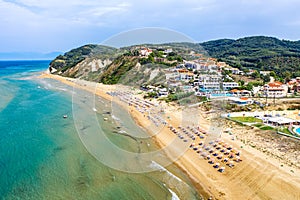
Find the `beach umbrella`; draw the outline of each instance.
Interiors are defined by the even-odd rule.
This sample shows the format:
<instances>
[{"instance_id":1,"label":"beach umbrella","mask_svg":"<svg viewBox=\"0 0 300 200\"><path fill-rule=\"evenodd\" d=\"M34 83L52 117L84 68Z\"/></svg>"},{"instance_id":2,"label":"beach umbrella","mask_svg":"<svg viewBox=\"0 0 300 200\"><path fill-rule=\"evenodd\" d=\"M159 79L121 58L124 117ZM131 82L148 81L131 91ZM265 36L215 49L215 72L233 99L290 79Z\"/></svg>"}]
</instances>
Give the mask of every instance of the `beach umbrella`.
<instances>
[{"instance_id":1,"label":"beach umbrella","mask_svg":"<svg viewBox=\"0 0 300 200\"><path fill-rule=\"evenodd\" d=\"M205 152L204 151L201 155L204 157L206 157L207 153Z\"/></svg>"},{"instance_id":2,"label":"beach umbrella","mask_svg":"<svg viewBox=\"0 0 300 200\"><path fill-rule=\"evenodd\" d=\"M200 149L195 152L199 153L202 152L202 149Z\"/></svg>"},{"instance_id":3,"label":"beach umbrella","mask_svg":"<svg viewBox=\"0 0 300 200\"><path fill-rule=\"evenodd\" d=\"M223 172L225 171L225 167L220 167L220 169L218 171L222 173Z\"/></svg>"},{"instance_id":4,"label":"beach umbrella","mask_svg":"<svg viewBox=\"0 0 300 200\"><path fill-rule=\"evenodd\" d=\"M215 163L214 167L217 168L218 168L220 164L219 163Z\"/></svg>"}]
</instances>

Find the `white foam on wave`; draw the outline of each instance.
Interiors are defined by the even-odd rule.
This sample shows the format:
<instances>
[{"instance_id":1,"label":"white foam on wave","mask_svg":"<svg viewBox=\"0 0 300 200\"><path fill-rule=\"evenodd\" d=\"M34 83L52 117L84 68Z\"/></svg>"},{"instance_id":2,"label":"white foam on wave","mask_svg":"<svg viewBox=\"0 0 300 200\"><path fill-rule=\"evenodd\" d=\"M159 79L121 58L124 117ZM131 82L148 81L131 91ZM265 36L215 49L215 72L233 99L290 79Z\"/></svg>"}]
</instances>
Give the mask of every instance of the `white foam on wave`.
<instances>
[{"instance_id":1,"label":"white foam on wave","mask_svg":"<svg viewBox=\"0 0 300 200\"><path fill-rule=\"evenodd\" d=\"M174 191L172 191L169 187L168 189L169 191L172 195L172 200L180 200L180 199Z\"/></svg>"},{"instance_id":2,"label":"white foam on wave","mask_svg":"<svg viewBox=\"0 0 300 200\"><path fill-rule=\"evenodd\" d=\"M120 121L120 119L114 115L112 115L112 118L117 121Z\"/></svg>"},{"instance_id":3,"label":"white foam on wave","mask_svg":"<svg viewBox=\"0 0 300 200\"><path fill-rule=\"evenodd\" d=\"M150 167L153 169L154 169L165 172L170 176L180 182L183 182L181 179L173 174L165 168L156 162L155 161L151 161Z\"/></svg>"},{"instance_id":4,"label":"white foam on wave","mask_svg":"<svg viewBox=\"0 0 300 200\"><path fill-rule=\"evenodd\" d=\"M65 91L69 91L69 90L63 87L60 87L53 85L52 84L45 81L40 81L42 85L43 84L44 85L44 89L48 90L52 90Z\"/></svg>"},{"instance_id":5,"label":"white foam on wave","mask_svg":"<svg viewBox=\"0 0 300 200\"><path fill-rule=\"evenodd\" d=\"M128 133L124 130L120 130L119 133Z\"/></svg>"},{"instance_id":6,"label":"white foam on wave","mask_svg":"<svg viewBox=\"0 0 300 200\"><path fill-rule=\"evenodd\" d=\"M105 103L100 97L98 98L99 102L100 102L104 104Z\"/></svg>"}]
</instances>

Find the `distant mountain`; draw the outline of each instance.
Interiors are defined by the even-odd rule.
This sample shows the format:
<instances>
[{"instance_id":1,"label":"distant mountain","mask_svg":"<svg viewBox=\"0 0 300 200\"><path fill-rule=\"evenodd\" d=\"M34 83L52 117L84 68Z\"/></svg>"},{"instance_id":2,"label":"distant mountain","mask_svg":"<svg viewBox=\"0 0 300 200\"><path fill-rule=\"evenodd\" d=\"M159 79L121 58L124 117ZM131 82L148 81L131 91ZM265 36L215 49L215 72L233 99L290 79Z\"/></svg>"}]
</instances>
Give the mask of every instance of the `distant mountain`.
<instances>
[{"instance_id":1,"label":"distant mountain","mask_svg":"<svg viewBox=\"0 0 300 200\"><path fill-rule=\"evenodd\" d=\"M251 69L264 70L272 70L276 72L279 76L286 77L286 75L290 73L290 76L300 76L300 41L296 41L280 40L274 37L256 36L252 37L247 37L235 40L229 39L223 39L205 42L200 44L207 51L209 55L227 63L233 66L243 70L251 68Z\"/></svg>"},{"instance_id":2,"label":"distant mountain","mask_svg":"<svg viewBox=\"0 0 300 200\"><path fill-rule=\"evenodd\" d=\"M0 52L0 60L50 60L54 59L54 58L62 53L63 52L52 52L48 53L30 52Z\"/></svg>"}]
</instances>

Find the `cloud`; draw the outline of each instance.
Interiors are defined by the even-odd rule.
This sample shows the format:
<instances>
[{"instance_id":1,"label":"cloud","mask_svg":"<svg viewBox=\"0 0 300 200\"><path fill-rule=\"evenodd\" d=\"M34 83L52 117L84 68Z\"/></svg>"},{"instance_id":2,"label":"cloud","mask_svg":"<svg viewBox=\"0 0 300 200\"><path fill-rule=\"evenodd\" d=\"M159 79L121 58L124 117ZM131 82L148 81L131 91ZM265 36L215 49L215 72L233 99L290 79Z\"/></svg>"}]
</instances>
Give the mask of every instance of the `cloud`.
<instances>
[{"instance_id":1,"label":"cloud","mask_svg":"<svg viewBox=\"0 0 300 200\"><path fill-rule=\"evenodd\" d=\"M100 42L108 37L121 31L125 31L131 29L145 27L163 27L177 30L191 36L196 40L201 41L211 39L229 37L231 38L257 34L270 34L293 39L298 39L300 15L297 9L300 5L299 0L267 0L263 1L259 0L229 0L225 1L221 0L154 0L150 1L130 0L111 0L109 1L99 0L6 0L0 0L0 23L1 27L0 38L1 45L0 52L7 48L21 48L20 42L23 48L28 48L62 50L68 49L85 43Z\"/></svg>"}]
</instances>

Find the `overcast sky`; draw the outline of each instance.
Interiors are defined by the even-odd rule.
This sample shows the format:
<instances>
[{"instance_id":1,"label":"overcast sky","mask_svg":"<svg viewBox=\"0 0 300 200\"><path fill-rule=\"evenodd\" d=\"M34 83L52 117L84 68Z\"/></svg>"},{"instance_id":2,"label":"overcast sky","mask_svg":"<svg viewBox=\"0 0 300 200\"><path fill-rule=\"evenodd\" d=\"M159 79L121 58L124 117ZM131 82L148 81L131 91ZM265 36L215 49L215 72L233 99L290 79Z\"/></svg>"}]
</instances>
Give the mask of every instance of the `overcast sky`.
<instances>
[{"instance_id":1,"label":"overcast sky","mask_svg":"<svg viewBox=\"0 0 300 200\"><path fill-rule=\"evenodd\" d=\"M25 51L40 52L65 51L89 43L100 43L115 34L133 29L147 27L161 27L181 32L197 41L204 41L222 38L236 38L253 35L261 35L274 36L283 39L300 40L300 1L296 0L185 0L150 0L146 1L140 0L26 0L0 0L0 52Z\"/></svg>"}]
</instances>

